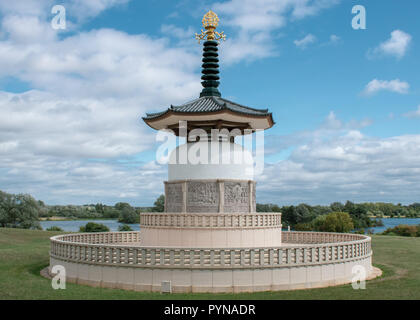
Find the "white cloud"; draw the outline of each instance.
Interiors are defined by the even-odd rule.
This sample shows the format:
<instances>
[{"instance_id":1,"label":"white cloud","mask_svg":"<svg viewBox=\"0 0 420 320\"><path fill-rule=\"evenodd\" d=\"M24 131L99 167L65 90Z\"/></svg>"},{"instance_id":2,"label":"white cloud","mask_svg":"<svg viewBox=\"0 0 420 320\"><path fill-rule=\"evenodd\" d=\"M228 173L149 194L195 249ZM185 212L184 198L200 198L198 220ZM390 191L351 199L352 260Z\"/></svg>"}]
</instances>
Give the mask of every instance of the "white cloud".
<instances>
[{"instance_id":1,"label":"white cloud","mask_svg":"<svg viewBox=\"0 0 420 320\"><path fill-rule=\"evenodd\" d=\"M81 160L69 158L65 160L61 158L40 156L32 157L28 155L1 157L1 163L7 165L7 169L1 168L0 183L1 189L10 192L20 193L22 192L29 193L49 204L80 204L101 202L109 204L113 204L119 201L127 201L134 205L151 205L158 195L163 194L163 180L167 179L166 168L162 166L152 169L146 167L147 163L140 161L107 161Z\"/></svg>"},{"instance_id":2,"label":"white cloud","mask_svg":"<svg viewBox=\"0 0 420 320\"><path fill-rule=\"evenodd\" d=\"M299 40L295 40L294 43L298 48L304 49L310 44L315 43L317 39L314 35L310 34L308 34L303 38Z\"/></svg>"},{"instance_id":3,"label":"white cloud","mask_svg":"<svg viewBox=\"0 0 420 320\"><path fill-rule=\"evenodd\" d=\"M330 36L330 43L336 43L340 41L342 39L338 36L333 34L333 35Z\"/></svg>"},{"instance_id":4,"label":"white cloud","mask_svg":"<svg viewBox=\"0 0 420 320\"><path fill-rule=\"evenodd\" d=\"M129 2L131 0L88 0L90 1L82 0L69 0L68 4L64 4L69 14L76 16L78 20L83 20L87 18L96 16L100 13L112 7L124 4Z\"/></svg>"},{"instance_id":5,"label":"white cloud","mask_svg":"<svg viewBox=\"0 0 420 320\"><path fill-rule=\"evenodd\" d=\"M0 40L0 78L11 77L28 84L33 89L23 93L0 92L0 189L11 192L28 192L49 203L78 203L98 201L117 202L121 196L134 203L148 204L163 191L164 167L145 165L147 159L153 159L153 152L142 152L155 146L154 132L139 119L148 111L160 110L171 103L180 103L197 96L200 90L199 74L200 56L182 47L172 47L167 38L152 38L143 34L132 35L111 29L98 29L59 37L51 27L49 12L43 17L44 7L50 10L48 0L33 6L34 10L24 14L15 14L21 6L1 4L3 34ZM89 15L96 14L107 7L122 1L93 1L88 4L83 1L80 5L90 6Z\"/></svg>"},{"instance_id":6,"label":"white cloud","mask_svg":"<svg viewBox=\"0 0 420 320\"><path fill-rule=\"evenodd\" d=\"M191 40L194 34L194 30L195 29L190 26L186 29L181 28L176 26L172 24L163 24L161 27L161 32L164 34L170 34L177 38L182 39L186 39L190 40L189 42L191 43Z\"/></svg>"},{"instance_id":7,"label":"white cloud","mask_svg":"<svg viewBox=\"0 0 420 320\"><path fill-rule=\"evenodd\" d=\"M336 136L340 134L344 135L350 132L355 133L372 124L371 119L356 120L352 120L346 123L344 123L336 117L335 113L331 111L320 126L315 130L307 130L293 133L288 135L282 136L270 135L266 136L266 140L265 153L272 154L279 153L290 148L309 143L311 141L327 141L329 137Z\"/></svg>"},{"instance_id":8,"label":"white cloud","mask_svg":"<svg viewBox=\"0 0 420 320\"><path fill-rule=\"evenodd\" d=\"M359 130L354 122L345 123L339 120L331 112L324 124L314 131L298 132L286 137L277 137L276 141L287 139L292 142L294 148L290 156L286 159L273 164L266 164L264 172L258 179L258 202L270 202L288 205L306 202L312 204L326 204L336 201L378 201L411 203L417 200L419 195L417 185L420 178L420 135L407 135L385 138L370 137L363 134L360 129L365 121L359 122Z\"/></svg>"},{"instance_id":9,"label":"white cloud","mask_svg":"<svg viewBox=\"0 0 420 320\"><path fill-rule=\"evenodd\" d=\"M380 91L388 91L397 93L402 94L407 94L408 92L410 87L409 83L397 79L389 81L375 79L371 81L366 85L364 92L365 95L372 95Z\"/></svg>"},{"instance_id":10,"label":"white cloud","mask_svg":"<svg viewBox=\"0 0 420 320\"><path fill-rule=\"evenodd\" d=\"M0 1L0 12L1 12L7 15L15 15L24 17L35 16L44 19L48 18L50 19L54 16L51 12L52 6L59 4L64 6L66 10L66 18L71 19L75 19L78 21L82 21L87 18L96 16L109 8L129 2L131 0L68 0L57 3L57 1L51 0L19 0L17 1Z\"/></svg>"},{"instance_id":11,"label":"white cloud","mask_svg":"<svg viewBox=\"0 0 420 320\"><path fill-rule=\"evenodd\" d=\"M22 94L15 94L0 92L0 141L17 143L14 151L16 155L21 152L37 155L53 156L67 158L109 158L132 155L147 149L153 142L153 137L147 134L145 128L138 123L139 110L134 100L130 99L109 99L105 100L81 98L67 98L36 91L30 91Z\"/></svg>"},{"instance_id":12,"label":"white cloud","mask_svg":"<svg viewBox=\"0 0 420 320\"><path fill-rule=\"evenodd\" d=\"M372 58L376 56L385 55L395 56L396 58L400 59L404 57L409 47L412 40L412 36L400 30L394 30L391 34L391 38L382 43L376 48L368 51L368 57Z\"/></svg>"},{"instance_id":13,"label":"white cloud","mask_svg":"<svg viewBox=\"0 0 420 320\"><path fill-rule=\"evenodd\" d=\"M187 93L198 89L200 85L194 72L199 64L199 56L194 55L182 48L171 48L165 39L152 39L145 35L129 35L125 33L109 29L102 29L82 33L59 40L52 38L48 41L39 43L23 42L12 37L17 33L13 32L8 40L0 42L0 76L14 76L32 84L34 87L67 96L105 97L128 96L137 96L141 100L161 98L161 92L163 87L168 98L180 98Z\"/></svg>"},{"instance_id":14,"label":"white cloud","mask_svg":"<svg viewBox=\"0 0 420 320\"><path fill-rule=\"evenodd\" d=\"M296 19L300 19L318 14L321 10L330 8L332 6L337 4L341 1L339 0L291 0L282 2L290 2L293 7L292 17Z\"/></svg>"},{"instance_id":15,"label":"white cloud","mask_svg":"<svg viewBox=\"0 0 420 320\"><path fill-rule=\"evenodd\" d=\"M405 117L412 118L420 118L420 104L417 109L417 110L410 112L404 114Z\"/></svg>"},{"instance_id":16,"label":"white cloud","mask_svg":"<svg viewBox=\"0 0 420 320\"><path fill-rule=\"evenodd\" d=\"M43 43L47 42L52 41L56 38L56 32L47 24L38 17L34 16L26 16L10 15L5 17L2 21L2 27L3 31L7 34L9 39L13 39L13 42L17 44L34 44Z\"/></svg>"},{"instance_id":17,"label":"white cloud","mask_svg":"<svg viewBox=\"0 0 420 320\"><path fill-rule=\"evenodd\" d=\"M248 60L258 59L277 55L279 51L275 44L275 40L279 35L279 30L291 21L302 19L309 16L313 16L318 14L323 10L328 8L340 2L339 0L261 0L257 1L251 0L231 0L229 1L216 3L211 7L220 17L222 25L227 25L233 28L234 34L229 35L222 51L222 58L225 63L232 63L237 62L243 59ZM277 32L275 37L272 32Z\"/></svg>"}]
</instances>

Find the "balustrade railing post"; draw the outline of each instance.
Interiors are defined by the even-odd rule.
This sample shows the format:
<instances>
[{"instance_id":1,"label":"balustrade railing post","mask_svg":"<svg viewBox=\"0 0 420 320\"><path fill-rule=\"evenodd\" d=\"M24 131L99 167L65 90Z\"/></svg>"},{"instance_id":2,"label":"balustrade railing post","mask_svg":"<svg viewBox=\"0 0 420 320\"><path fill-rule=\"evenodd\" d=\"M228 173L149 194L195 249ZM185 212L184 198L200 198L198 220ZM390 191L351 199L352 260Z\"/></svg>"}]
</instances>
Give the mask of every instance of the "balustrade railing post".
<instances>
[{"instance_id":1,"label":"balustrade railing post","mask_svg":"<svg viewBox=\"0 0 420 320\"><path fill-rule=\"evenodd\" d=\"M210 266L214 266L214 258L215 254L214 249L210 249Z\"/></svg>"},{"instance_id":2,"label":"balustrade railing post","mask_svg":"<svg viewBox=\"0 0 420 320\"><path fill-rule=\"evenodd\" d=\"M141 252L141 263L143 266L146 265L147 261L147 257L146 254L147 254L145 249L142 249Z\"/></svg>"},{"instance_id":3,"label":"balustrade railing post","mask_svg":"<svg viewBox=\"0 0 420 320\"><path fill-rule=\"evenodd\" d=\"M159 264L163 266L164 264L165 266L165 249L161 248L160 250L159 248Z\"/></svg>"},{"instance_id":4,"label":"balustrade railing post","mask_svg":"<svg viewBox=\"0 0 420 320\"><path fill-rule=\"evenodd\" d=\"M203 266L204 264L204 250L202 249L199 250L200 262L200 266Z\"/></svg>"},{"instance_id":5,"label":"balustrade railing post","mask_svg":"<svg viewBox=\"0 0 420 320\"><path fill-rule=\"evenodd\" d=\"M264 253L265 255L264 249L260 249L259 252L259 256L260 264L262 267L265 263L264 262Z\"/></svg>"},{"instance_id":6,"label":"balustrade railing post","mask_svg":"<svg viewBox=\"0 0 420 320\"><path fill-rule=\"evenodd\" d=\"M174 261L174 250L172 250L174 249L170 250L170 265L171 265L173 266L175 262Z\"/></svg>"},{"instance_id":7,"label":"balustrade railing post","mask_svg":"<svg viewBox=\"0 0 420 320\"><path fill-rule=\"evenodd\" d=\"M155 249L151 249L151 265L155 265L156 263L156 251Z\"/></svg>"},{"instance_id":8,"label":"balustrade railing post","mask_svg":"<svg viewBox=\"0 0 420 320\"><path fill-rule=\"evenodd\" d=\"M190 266L193 266L194 264L194 250L192 249L190 249L190 259L189 263L190 261Z\"/></svg>"},{"instance_id":9,"label":"balustrade railing post","mask_svg":"<svg viewBox=\"0 0 420 320\"><path fill-rule=\"evenodd\" d=\"M121 264L121 248L117 247L116 249L115 247L116 253L116 262L117 264Z\"/></svg>"},{"instance_id":10,"label":"balustrade railing post","mask_svg":"<svg viewBox=\"0 0 420 320\"><path fill-rule=\"evenodd\" d=\"M274 264L274 249L269 249L269 264L272 265Z\"/></svg>"},{"instance_id":11,"label":"balustrade railing post","mask_svg":"<svg viewBox=\"0 0 420 320\"><path fill-rule=\"evenodd\" d=\"M185 264L185 250L183 249L181 249L180 254L180 262L181 266L184 266Z\"/></svg>"}]
</instances>

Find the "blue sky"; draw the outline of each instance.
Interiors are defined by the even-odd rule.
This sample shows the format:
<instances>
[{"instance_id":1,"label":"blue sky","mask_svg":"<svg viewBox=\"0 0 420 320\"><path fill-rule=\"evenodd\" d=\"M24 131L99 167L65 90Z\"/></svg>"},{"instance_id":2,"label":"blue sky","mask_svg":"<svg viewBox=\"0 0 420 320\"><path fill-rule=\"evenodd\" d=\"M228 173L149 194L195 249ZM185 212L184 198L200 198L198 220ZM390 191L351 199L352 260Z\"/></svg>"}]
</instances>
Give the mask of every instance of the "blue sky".
<instances>
[{"instance_id":1,"label":"blue sky","mask_svg":"<svg viewBox=\"0 0 420 320\"><path fill-rule=\"evenodd\" d=\"M277 124L266 133L266 171L258 178L258 201L284 205L297 203L326 204L336 201L377 201L410 203L420 200L420 132L419 23L416 17L420 4L414 1L276 0L179 1L77 0L62 1L67 17L66 30L54 30L51 26L53 0L34 1L23 0L0 3L0 190L17 193L30 193L50 204L114 203L122 200L137 205L150 205L163 190L163 182L166 178L166 167L155 163L155 133L138 119L145 113L162 110L170 104L179 104L197 97L200 91L200 48L192 34L201 30L201 18L208 9L213 9L220 17L219 29L224 30L228 38L220 47L221 61L221 92L224 97L252 107L270 109ZM363 5L366 9L367 30L354 30L351 26L353 5Z\"/></svg>"}]
</instances>

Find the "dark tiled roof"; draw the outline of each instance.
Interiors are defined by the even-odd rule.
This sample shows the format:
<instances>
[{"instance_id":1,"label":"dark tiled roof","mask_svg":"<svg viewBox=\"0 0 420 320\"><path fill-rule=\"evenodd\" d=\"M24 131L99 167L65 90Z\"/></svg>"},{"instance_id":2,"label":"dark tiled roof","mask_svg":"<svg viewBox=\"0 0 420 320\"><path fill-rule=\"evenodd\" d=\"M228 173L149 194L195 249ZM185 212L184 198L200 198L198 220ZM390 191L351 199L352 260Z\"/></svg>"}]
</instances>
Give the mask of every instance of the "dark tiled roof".
<instances>
[{"instance_id":1,"label":"dark tiled roof","mask_svg":"<svg viewBox=\"0 0 420 320\"><path fill-rule=\"evenodd\" d=\"M172 106L165 111L160 112L156 113L146 113L146 117L142 118L145 120L150 120L156 118L169 112L189 113L212 112L219 111L225 109L238 113L250 115L261 116L265 116L270 114L267 109L256 109L244 106L230 101L220 97L212 96L205 96L189 102L184 104L180 106Z\"/></svg>"}]
</instances>

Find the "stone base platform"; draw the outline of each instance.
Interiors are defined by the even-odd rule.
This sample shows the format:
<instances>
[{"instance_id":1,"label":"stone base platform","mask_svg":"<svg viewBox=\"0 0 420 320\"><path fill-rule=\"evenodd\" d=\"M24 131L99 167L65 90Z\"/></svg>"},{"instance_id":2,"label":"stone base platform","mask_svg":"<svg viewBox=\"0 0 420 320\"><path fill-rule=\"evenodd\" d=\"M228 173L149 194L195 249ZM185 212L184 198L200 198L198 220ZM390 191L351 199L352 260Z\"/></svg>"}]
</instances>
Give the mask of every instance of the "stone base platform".
<instances>
[{"instance_id":1,"label":"stone base platform","mask_svg":"<svg viewBox=\"0 0 420 320\"><path fill-rule=\"evenodd\" d=\"M51 245L49 273L54 265L61 265L65 268L67 281L92 286L156 292L161 291L164 283L171 284L172 292L254 292L316 288L351 283L356 273L354 266L361 266L368 280L376 276L381 272L372 267L371 260L372 254L370 237L362 235L306 232L282 232L282 246L274 247L228 248L195 248L155 247L142 245L139 232L109 232L108 233L74 234L51 237Z\"/></svg>"},{"instance_id":2,"label":"stone base platform","mask_svg":"<svg viewBox=\"0 0 420 320\"><path fill-rule=\"evenodd\" d=\"M172 293L231 293L254 292L277 291L307 289L319 288L342 285L351 283L354 276L351 272L351 267L355 265L367 266L371 259L364 261L358 261L354 264L342 265L332 265L321 267L307 267L276 269L254 270L211 270L147 269L132 269L121 267L81 267L74 264L64 264L66 270L78 268L78 276L66 276L66 281L73 283L95 287L110 288L139 291L162 292L162 281L171 281ZM371 280L382 275L382 271L373 266L366 279ZM45 268L40 274L50 279L53 275L49 273L49 268ZM143 283L147 279L151 282Z\"/></svg>"}]
</instances>

